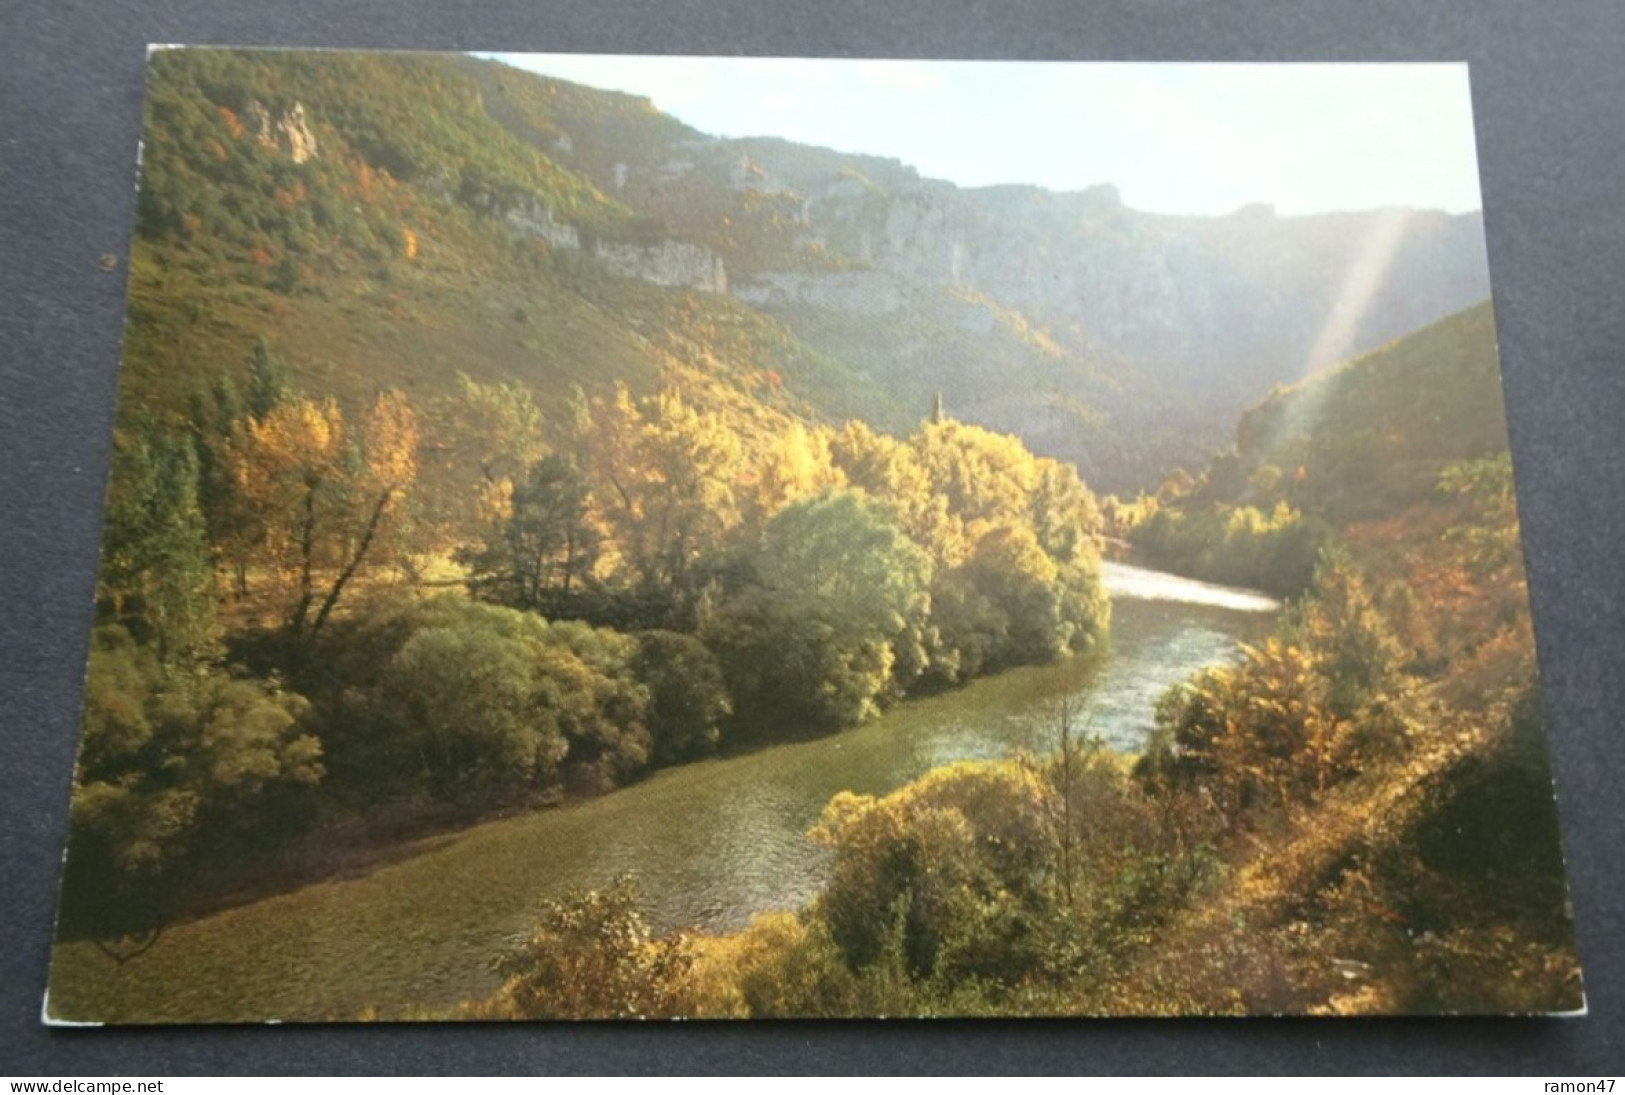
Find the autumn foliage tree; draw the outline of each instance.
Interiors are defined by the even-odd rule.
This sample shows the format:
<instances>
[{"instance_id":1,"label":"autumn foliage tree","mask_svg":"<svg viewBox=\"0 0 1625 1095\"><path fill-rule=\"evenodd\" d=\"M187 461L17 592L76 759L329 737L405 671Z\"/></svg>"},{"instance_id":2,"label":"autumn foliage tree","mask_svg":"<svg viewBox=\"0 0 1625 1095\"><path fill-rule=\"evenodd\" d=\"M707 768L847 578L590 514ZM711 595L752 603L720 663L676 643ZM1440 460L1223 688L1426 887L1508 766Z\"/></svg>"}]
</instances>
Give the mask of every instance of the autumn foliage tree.
<instances>
[{"instance_id":1,"label":"autumn foliage tree","mask_svg":"<svg viewBox=\"0 0 1625 1095\"><path fill-rule=\"evenodd\" d=\"M1407 682L1399 668L1402 653L1357 569L1345 556L1333 554L1323 566L1314 591L1263 645L1245 647L1239 665L1205 670L1190 683L1170 691L1157 707L1157 728L1141 768L1143 774L1204 786L1219 799L1231 821L1241 823L1253 808L1305 803L1402 748L1409 730Z\"/></svg>"},{"instance_id":2,"label":"autumn foliage tree","mask_svg":"<svg viewBox=\"0 0 1625 1095\"><path fill-rule=\"evenodd\" d=\"M613 397L593 402L584 440L586 470L594 485L607 540L621 569L632 581L683 591L689 587L695 561L722 543L726 533L739 523L739 488L743 470L740 438L721 415L698 410L674 391L636 402L624 385L618 385Z\"/></svg>"},{"instance_id":3,"label":"autumn foliage tree","mask_svg":"<svg viewBox=\"0 0 1625 1095\"><path fill-rule=\"evenodd\" d=\"M637 907L638 890L630 880L622 878L599 890L575 890L560 898L544 902L527 937L519 945L498 956L491 967L504 981L496 995L469 1008L470 1018L527 1019L665 1019L684 1014L684 995L692 958L681 938L657 938Z\"/></svg>"},{"instance_id":4,"label":"autumn foliage tree","mask_svg":"<svg viewBox=\"0 0 1625 1095\"><path fill-rule=\"evenodd\" d=\"M498 603L555 614L572 610L571 599L590 582L601 550L602 535L589 518L590 497L586 481L571 459L556 453L535 464L523 480L508 489L507 518L495 524L483 546L462 550L457 557L469 566L469 588L475 596Z\"/></svg>"},{"instance_id":5,"label":"autumn foliage tree","mask_svg":"<svg viewBox=\"0 0 1625 1095\"><path fill-rule=\"evenodd\" d=\"M893 947L910 976L966 978L996 973L1015 974L1039 962L1037 923L1046 915L1052 859L1042 807L1048 791L1040 777L1020 766L964 763L941 768L883 798L842 793L831 800L810 836L832 850L829 879L814 909L852 967L860 969L884 960Z\"/></svg>"},{"instance_id":6,"label":"autumn foliage tree","mask_svg":"<svg viewBox=\"0 0 1625 1095\"><path fill-rule=\"evenodd\" d=\"M460 372L454 393L432 405L424 426L448 456L441 470L440 484L426 508L442 530L441 539L470 551L469 545L491 540L501 524L511 516L514 491L522 486L536 464L549 455L543 417L529 389L517 382L483 384Z\"/></svg>"},{"instance_id":7,"label":"autumn foliage tree","mask_svg":"<svg viewBox=\"0 0 1625 1095\"><path fill-rule=\"evenodd\" d=\"M393 391L380 394L354 439L336 402L299 397L283 400L262 416L242 419L233 434L230 453L235 486L243 505L258 516L259 539L243 548L269 572L286 602L285 620L289 633L297 638L320 632L356 574L384 555L383 541L398 521L417 472L418 424L405 395Z\"/></svg>"}]
</instances>

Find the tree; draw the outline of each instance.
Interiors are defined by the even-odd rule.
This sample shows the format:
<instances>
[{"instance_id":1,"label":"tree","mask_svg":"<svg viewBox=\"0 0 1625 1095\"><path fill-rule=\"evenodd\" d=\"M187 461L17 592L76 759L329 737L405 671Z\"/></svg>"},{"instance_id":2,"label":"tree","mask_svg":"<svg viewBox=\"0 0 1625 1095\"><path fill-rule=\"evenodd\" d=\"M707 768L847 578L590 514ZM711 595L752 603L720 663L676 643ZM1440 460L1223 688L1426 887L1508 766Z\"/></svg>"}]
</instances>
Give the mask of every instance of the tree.
<instances>
[{"instance_id":1,"label":"tree","mask_svg":"<svg viewBox=\"0 0 1625 1095\"><path fill-rule=\"evenodd\" d=\"M219 559L231 564L233 589L239 599L247 594L246 554L241 546L254 542L258 534L252 523L252 518L238 497L229 461L229 446L236 425L248 412L239 388L227 372L221 371L208 383L195 389L189 401L188 416L199 464L199 499L210 541Z\"/></svg>"},{"instance_id":2,"label":"tree","mask_svg":"<svg viewBox=\"0 0 1625 1095\"><path fill-rule=\"evenodd\" d=\"M959 548L957 523L951 522L946 499L934 493L915 446L877 432L856 419L848 422L831 440L831 458L836 470L845 478L849 488L889 515L913 542L940 557L952 556Z\"/></svg>"},{"instance_id":3,"label":"tree","mask_svg":"<svg viewBox=\"0 0 1625 1095\"><path fill-rule=\"evenodd\" d=\"M660 764L675 764L713 753L719 741L721 723L733 711L720 665L704 644L692 636L668 631L649 631L638 634L639 650L633 666L637 678L649 692L648 723L653 740L653 760Z\"/></svg>"},{"instance_id":4,"label":"tree","mask_svg":"<svg viewBox=\"0 0 1625 1095\"><path fill-rule=\"evenodd\" d=\"M1028 502L1029 510L1028 518L1039 546L1057 563L1071 563L1090 551L1104 530L1104 522L1094 497L1080 479L1074 467L1048 458L1035 460L1035 469Z\"/></svg>"},{"instance_id":5,"label":"tree","mask_svg":"<svg viewBox=\"0 0 1625 1095\"><path fill-rule=\"evenodd\" d=\"M569 458L555 453L536 464L524 481L512 490L508 518L496 526L486 544L477 551L464 551L459 556L470 568L469 587L476 597L515 607L542 611L550 615L568 612L570 597L591 577L600 552L601 536L588 519L590 494L584 477Z\"/></svg>"},{"instance_id":6,"label":"tree","mask_svg":"<svg viewBox=\"0 0 1625 1095\"><path fill-rule=\"evenodd\" d=\"M534 614L445 594L428 600L408 599L349 623L326 642L333 659L323 675L344 682L341 690L323 697L322 725L338 784L364 801L425 791L437 799L475 808L513 800L531 792L553 792L564 782L583 790L602 791L639 773L649 762L652 742L647 720L649 693L634 672L640 645L635 638L573 621L551 623Z\"/></svg>"},{"instance_id":7,"label":"tree","mask_svg":"<svg viewBox=\"0 0 1625 1095\"><path fill-rule=\"evenodd\" d=\"M1056 804L1050 811L1055 828L1059 862L1057 875L1066 907L1071 908L1075 902L1075 867L1077 836L1074 820L1074 808L1084 770L1092 758L1089 754L1098 744L1082 737L1075 723L1074 701L1069 697L1065 697L1056 704L1055 719L1058 731L1059 747L1052 767Z\"/></svg>"},{"instance_id":8,"label":"tree","mask_svg":"<svg viewBox=\"0 0 1625 1095\"><path fill-rule=\"evenodd\" d=\"M636 563L645 579L683 589L694 560L720 543L723 536L740 521L735 487L742 473L742 454L736 432L720 416L698 412L670 391L646 405L639 446L643 472L641 509L644 521Z\"/></svg>"},{"instance_id":9,"label":"tree","mask_svg":"<svg viewBox=\"0 0 1625 1095\"><path fill-rule=\"evenodd\" d=\"M923 654L915 653L928 605L929 561L891 522L852 493L844 492L791 504L769 521L748 557L754 579L726 600L701 633L708 645L717 650L743 722L827 730L857 723L877 712L879 704L908 684L894 675L901 665L916 674L924 663Z\"/></svg>"},{"instance_id":10,"label":"tree","mask_svg":"<svg viewBox=\"0 0 1625 1095\"><path fill-rule=\"evenodd\" d=\"M635 777L648 766L651 756L652 739L647 721L649 691L637 678L635 667L641 648L637 638L606 628L596 628L577 620L550 623L543 665L549 709L557 718L570 746L564 772L566 780L586 791L603 791Z\"/></svg>"},{"instance_id":11,"label":"tree","mask_svg":"<svg viewBox=\"0 0 1625 1095\"><path fill-rule=\"evenodd\" d=\"M1093 553L1079 550L1069 562L1059 564L1043 549L1031 528L1023 524L1003 524L991 528L978 539L970 558L962 565L939 576L933 587L932 621L940 637L933 659L937 672L952 682L1009 665L1046 663L1085 647L1105 633L1109 610Z\"/></svg>"},{"instance_id":12,"label":"tree","mask_svg":"<svg viewBox=\"0 0 1625 1095\"><path fill-rule=\"evenodd\" d=\"M381 692L399 712L396 731L411 743L421 761L423 782L436 797L451 801L486 802L520 788L551 783L570 746L556 720L547 717L539 701L537 644L473 617L466 625L424 628L408 639L388 665Z\"/></svg>"},{"instance_id":13,"label":"tree","mask_svg":"<svg viewBox=\"0 0 1625 1095\"><path fill-rule=\"evenodd\" d=\"M1333 554L1322 567L1314 592L1284 619L1277 633L1260 646L1246 646L1239 665L1208 670L1166 694L1157 706L1157 727L1142 767L1142 776L1208 786L1231 825L1242 824L1248 811L1263 805L1286 805L1307 801L1360 772L1369 761L1400 748L1409 733L1407 683L1399 668L1404 654L1365 588L1363 578L1346 557Z\"/></svg>"},{"instance_id":14,"label":"tree","mask_svg":"<svg viewBox=\"0 0 1625 1095\"><path fill-rule=\"evenodd\" d=\"M459 371L456 394L435 406L437 435L445 439L449 451L443 488L433 500L433 514L455 540L475 529L475 539L491 540L494 528L512 515L512 496L539 462L549 455L542 415L529 390L517 382L482 384Z\"/></svg>"},{"instance_id":15,"label":"tree","mask_svg":"<svg viewBox=\"0 0 1625 1095\"><path fill-rule=\"evenodd\" d=\"M380 394L367 417L361 438L351 443L343 414L333 400L288 399L276 405L263 417L240 420L231 441L230 458L236 489L264 531L261 540L249 548L287 593L286 625L295 639L320 632L355 575L381 555L380 540L400 515L405 495L416 477L419 434L416 419L403 394L391 391Z\"/></svg>"},{"instance_id":16,"label":"tree","mask_svg":"<svg viewBox=\"0 0 1625 1095\"><path fill-rule=\"evenodd\" d=\"M243 402L247 413L257 419L263 419L292 393L291 373L284 362L274 354L267 340L262 337L256 340L248 362Z\"/></svg>"},{"instance_id":17,"label":"tree","mask_svg":"<svg viewBox=\"0 0 1625 1095\"><path fill-rule=\"evenodd\" d=\"M139 640L152 646L161 666L190 666L217 656L220 636L214 563L199 498L200 470L195 444L185 433L165 429L153 419L144 417L115 433L98 593L107 620L125 625Z\"/></svg>"},{"instance_id":18,"label":"tree","mask_svg":"<svg viewBox=\"0 0 1625 1095\"><path fill-rule=\"evenodd\" d=\"M1284 622L1289 639L1303 645L1316 657L1320 674L1325 682L1325 703L1336 716L1349 720L1392 701L1404 688L1401 666L1405 653L1368 588L1364 576L1344 551L1328 551L1317 573L1312 595L1295 608Z\"/></svg>"},{"instance_id":19,"label":"tree","mask_svg":"<svg viewBox=\"0 0 1625 1095\"><path fill-rule=\"evenodd\" d=\"M1017 982L1042 959L1036 925L1046 917L1051 845L1042 804L1050 791L1038 775L1018 763L965 763L940 768L882 799L843 792L831 800L810 836L831 850L828 880L815 908L852 968L861 969L886 959L889 946L900 945L909 972L914 978L993 979Z\"/></svg>"},{"instance_id":20,"label":"tree","mask_svg":"<svg viewBox=\"0 0 1625 1095\"><path fill-rule=\"evenodd\" d=\"M634 401L625 385L618 385L613 398L594 400L582 429L583 463L614 559L626 580L679 593L691 593L693 563L719 546L741 520L737 489L743 474L743 454L737 433L721 415L697 411L673 391L640 402Z\"/></svg>"},{"instance_id":21,"label":"tree","mask_svg":"<svg viewBox=\"0 0 1625 1095\"><path fill-rule=\"evenodd\" d=\"M757 472L748 497L749 509L756 527L793 501L838 489L845 485L844 478L833 462L828 430L810 429L794 421L788 428L776 435L756 458Z\"/></svg>"},{"instance_id":22,"label":"tree","mask_svg":"<svg viewBox=\"0 0 1625 1095\"><path fill-rule=\"evenodd\" d=\"M934 530L935 539L924 545L939 566L957 566L982 532L990 525L1028 521L1032 486L1037 469L1034 458L1018 439L947 418L944 422L923 424L909 441L925 474L928 494L942 503L950 520L945 527Z\"/></svg>"},{"instance_id":23,"label":"tree","mask_svg":"<svg viewBox=\"0 0 1625 1095\"><path fill-rule=\"evenodd\" d=\"M1063 618L1059 567L1047 556L1034 533L1021 526L1000 526L982 536L965 568L975 586L994 603L1001 617L999 630L1002 641L996 645L995 664L1043 663L1057 659L1070 650L1071 624Z\"/></svg>"},{"instance_id":24,"label":"tree","mask_svg":"<svg viewBox=\"0 0 1625 1095\"><path fill-rule=\"evenodd\" d=\"M154 932L168 919L182 895L177 882L198 865L221 862L283 838L299 819L305 793L324 777L321 743L305 729L306 700L273 682L241 680L212 669L183 676L164 672L151 648L138 645L124 628L104 625L94 633L88 670L84 722L73 797L63 916L65 929L101 938Z\"/></svg>"}]
</instances>

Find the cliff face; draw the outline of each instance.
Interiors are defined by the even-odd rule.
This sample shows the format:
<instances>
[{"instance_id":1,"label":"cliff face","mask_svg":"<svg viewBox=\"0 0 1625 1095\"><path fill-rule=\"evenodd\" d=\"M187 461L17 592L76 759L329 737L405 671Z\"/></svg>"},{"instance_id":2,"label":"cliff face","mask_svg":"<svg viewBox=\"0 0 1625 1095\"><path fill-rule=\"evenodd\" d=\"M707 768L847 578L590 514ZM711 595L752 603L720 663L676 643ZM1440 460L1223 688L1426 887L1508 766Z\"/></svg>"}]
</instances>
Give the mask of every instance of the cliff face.
<instances>
[{"instance_id":1,"label":"cliff face","mask_svg":"<svg viewBox=\"0 0 1625 1095\"><path fill-rule=\"evenodd\" d=\"M727 274L722 260L707 248L670 239L651 245L597 241L592 253L606 269L617 275L639 279L659 286L689 288L705 292L722 293L728 289Z\"/></svg>"},{"instance_id":2,"label":"cliff face","mask_svg":"<svg viewBox=\"0 0 1625 1095\"><path fill-rule=\"evenodd\" d=\"M950 286L973 291L1023 313L1077 353L1095 353L1131 374L1223 402L1226 420L1267 388L1385 343L1486 298L1489 292L1480 218L1406 210L1285 218L1259 207L1216 218L1156 216L1125 208L1109 188L1069 195L1013 188L969 192L923 182L896 192L886 204L882 230L860 235L860 247L874 267L901 287ZM857 218L838 193L812 202L812 223L832 225L832 235ZM802 302L828 308L830 296L815 282L802 293Z\"/></svg>"},{"instance_id":3,"label":"cliff face","mask_svg":"<svg viewBox=\"0 0 1625 1095\"><path fill-rule=\"evenodd\" d=\"M1195 467L1226 443L1237 414L1280 383L1379 346L1486 298L1489 291L1480 218L1402 209L1284 218L1262 205L1219 217L1167 216L1132 210L1109 185L1069 194L1018 186L966 189L926 178L897 161L842 154L774 139L716 140L664 119L646 105L638 132L605 125L601 112L560 110L548 154L674 237L713 250L732 276L707 279L699 256L646 247L637 263L645 279L728 292L786 322L797 334L909 406L941 389L956 416L1020 434L1041 452L1076 461L1098 486L1138 486L1175 463ZM612 267L633 265L618 249L606 256ZM682 278L648 271L689 269Z\"/></svg>"},{"instance_id":4,"label":"cliff face","mask_svg":"<svg viewBox=\"0 0 1625 1095\"><path fill-rule=\"evenodd\" d=\"M728 289L727 273L722 259L706 247L669 239L650 244L595 240L586 248L577 227L559 220L551 209L530 195L499 195L487 193L474 198L474 204L498 219L513 235L542 240L554 251L587 252L605 270L613 275L641 280L659 286L691 289L713 293L725 293Z\"/></svg>"},{"instance_id":5,"label":"cliff face","mask_svg":"<svg viewBox=\"0 0 1625 1095\"><path fill-rule=\"evenodd\" d=\"M316 138L310 127L303 104L296 102L274 119L268 109L259 100L249 100L245 111L258 143L265 149L280 152L296 164L302 164L319 156Z\"/></svg>"}]
</instances>

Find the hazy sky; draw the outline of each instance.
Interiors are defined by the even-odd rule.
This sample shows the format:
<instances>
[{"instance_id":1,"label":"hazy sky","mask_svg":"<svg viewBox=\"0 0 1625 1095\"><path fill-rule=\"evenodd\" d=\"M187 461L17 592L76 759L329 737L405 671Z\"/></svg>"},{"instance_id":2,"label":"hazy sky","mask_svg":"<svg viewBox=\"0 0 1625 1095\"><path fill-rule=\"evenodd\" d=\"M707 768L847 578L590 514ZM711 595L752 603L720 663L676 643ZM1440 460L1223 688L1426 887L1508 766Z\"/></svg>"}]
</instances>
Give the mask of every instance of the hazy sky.
<instances>
[{"instance_id":1,"label":"hazy sky","mask_svg":"<svg viewBox=\"0 0 1625 1095\"><path fill-rule=\"evenodd\" d=\"M1064 191L1113 182L1131 207L1162 212L1225 213L1252 202L1273 202L1282 214L1402 205L1459 212L1480 207L1467 71L1462 65L1113 64L640 57L534 54L494 54L512 64L574 81L649 96L660 109L717 136L778 136L846 151L895 157L931 176L967 186L1025 182Z\"/></svg>"}]
</instances>

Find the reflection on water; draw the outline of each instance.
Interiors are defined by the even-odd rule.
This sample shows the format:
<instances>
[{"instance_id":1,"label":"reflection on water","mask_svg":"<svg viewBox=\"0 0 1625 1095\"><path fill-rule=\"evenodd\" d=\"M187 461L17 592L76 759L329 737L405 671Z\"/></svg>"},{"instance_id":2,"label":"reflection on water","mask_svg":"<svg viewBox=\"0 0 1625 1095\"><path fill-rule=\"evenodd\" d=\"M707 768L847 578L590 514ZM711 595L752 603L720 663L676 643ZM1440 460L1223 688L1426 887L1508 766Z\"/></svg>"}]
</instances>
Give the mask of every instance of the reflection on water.
<instances>
[{"instance_id":1,"label":"reflection on water","mask_svg":"<svg viewBox=\"0 0 1625 1095\"><path fill-rule=\"evenodd\" d=\"M1259 592L1198 581L1130 565L1108 561L1103 564L1104 582L1115 603L1123 599L1171 601L1191 605L1201 605L1243 612L1273 613L1281 607L1277 600Z\"/></svg>"}]
</instances>

